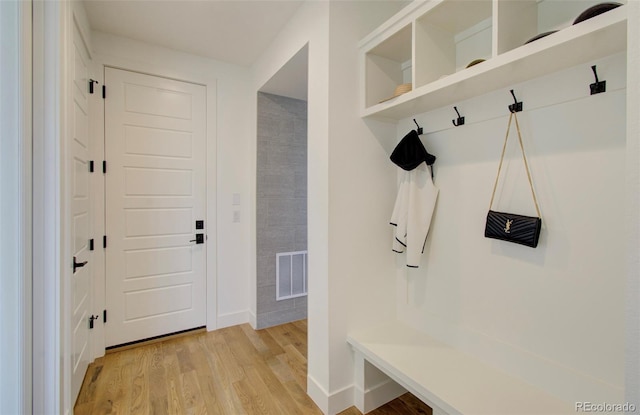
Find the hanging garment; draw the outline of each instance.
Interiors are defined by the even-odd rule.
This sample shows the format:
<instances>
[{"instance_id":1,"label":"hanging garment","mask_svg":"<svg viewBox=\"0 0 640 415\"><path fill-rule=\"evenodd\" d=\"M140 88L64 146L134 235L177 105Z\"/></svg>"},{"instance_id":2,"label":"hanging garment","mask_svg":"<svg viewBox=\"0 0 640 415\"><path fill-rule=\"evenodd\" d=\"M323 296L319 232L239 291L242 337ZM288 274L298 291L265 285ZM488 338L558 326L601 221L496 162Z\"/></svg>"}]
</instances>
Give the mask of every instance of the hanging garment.
<instances>
[{"instance_id":1,"label":"hanging garment","mask_svg":"<svg viewBox=\"0 0 640 415\"><path fill-rule=\"evenodd\" d=\"M439 190L433 183L430 167L423 162L410 172L403 169L398 170L401 176L398 194L390 222L394 227L392 248L394 252L401 253L406 252L406 266L416 269L420 263L420 258L424 248Z\"/></svg>"},{"instance_id":2,"label":"hanging garment","mask_svg":"<svg viewBox=\"0 0 640 415\"><path fill-rule=\"evenodd\" d=\"M391 161L403 169L409 171L414 169L421 163L425 161L427 165L431 165L435 162L436 157L428 153L421 141L418 134L415 130L413 130L406 134L393 151L390 157Z\"/></svg>"}]
</instances>

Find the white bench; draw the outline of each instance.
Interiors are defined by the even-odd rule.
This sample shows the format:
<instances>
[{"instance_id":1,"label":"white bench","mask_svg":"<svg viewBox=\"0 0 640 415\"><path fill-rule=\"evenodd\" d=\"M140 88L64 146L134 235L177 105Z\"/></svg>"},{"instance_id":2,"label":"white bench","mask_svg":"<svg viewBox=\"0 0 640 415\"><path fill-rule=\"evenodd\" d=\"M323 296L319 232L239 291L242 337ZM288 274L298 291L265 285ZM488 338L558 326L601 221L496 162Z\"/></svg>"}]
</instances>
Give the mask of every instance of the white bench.
<instances>
[{"instance_id":1,"label":"white bench","mask_svg":"<svg viewBox=\"0 0 640 415\"><path fill-rule=\"evenodd\" d=\"M368 362L431 407L434 415L449 414L473 414L506 415L529 414L534 415L576 414L575 404L562 401L548 393L441 342L423 333L396 322L391 322L372 329L350 334L347 341L354 348L356 360L356 405L361 412L366 413L394 398L405 391L392 383L381 381L380 374L372 376Z\"/></svg>"}]
</instances>

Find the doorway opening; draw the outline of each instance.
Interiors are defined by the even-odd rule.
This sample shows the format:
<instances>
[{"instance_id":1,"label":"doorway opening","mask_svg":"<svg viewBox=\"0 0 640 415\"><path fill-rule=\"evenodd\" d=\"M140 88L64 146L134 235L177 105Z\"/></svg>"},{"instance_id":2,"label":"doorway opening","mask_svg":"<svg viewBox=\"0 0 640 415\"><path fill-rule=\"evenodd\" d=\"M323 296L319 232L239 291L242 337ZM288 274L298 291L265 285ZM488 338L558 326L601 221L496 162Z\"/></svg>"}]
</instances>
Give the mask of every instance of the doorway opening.
<instances>
[{"instance_id":1,"label":"doorway opening","mask_svg":"<svg viewBox=\"0 0 640 415\"><path fill-rule=\"evenodd\" d=\"M256 252L257 299L256 310L256 327L259 329L307 318L307 266L305 261L307 254L307 101L308 79L308 46L304 46L258 91L257 107ZM292 257L289 268L281 266L287 253Z\"/></svg>"}]
</instances>

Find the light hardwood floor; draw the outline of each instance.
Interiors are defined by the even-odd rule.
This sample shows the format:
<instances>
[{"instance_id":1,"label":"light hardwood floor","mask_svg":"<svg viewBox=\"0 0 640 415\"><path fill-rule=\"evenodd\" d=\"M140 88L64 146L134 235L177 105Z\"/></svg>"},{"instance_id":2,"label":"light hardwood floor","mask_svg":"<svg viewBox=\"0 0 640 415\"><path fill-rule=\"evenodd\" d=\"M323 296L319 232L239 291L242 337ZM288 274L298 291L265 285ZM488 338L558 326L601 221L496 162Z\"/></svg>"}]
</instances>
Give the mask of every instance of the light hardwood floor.
<instances>
[{"instance_id":1,"label":"light hardwood floor","mask_svg":"<svg viewBox=\"0 0 640 415\"><path fill-rule=\"evenodd\" d=\"M204 333L199 333L107 354L90 365L73 412L77 415L122 414L223 414L227 415L254 414L322 414L306 393L307 341L307 326L306 319L283 325L256 331L246 324ZM408 393L373 412L372 415L403 414L431 414L431 409ZM353 406L339 415L361 415Z\"/></svg>"}]
</instances>

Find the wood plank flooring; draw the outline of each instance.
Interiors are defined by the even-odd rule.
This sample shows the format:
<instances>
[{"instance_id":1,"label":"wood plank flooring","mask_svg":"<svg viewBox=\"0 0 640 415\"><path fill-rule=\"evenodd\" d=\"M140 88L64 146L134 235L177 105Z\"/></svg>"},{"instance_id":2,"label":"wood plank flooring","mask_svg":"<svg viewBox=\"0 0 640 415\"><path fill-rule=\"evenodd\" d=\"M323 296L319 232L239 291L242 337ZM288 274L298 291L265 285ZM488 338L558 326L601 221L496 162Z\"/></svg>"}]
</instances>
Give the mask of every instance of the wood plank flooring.
<instances>
[{"instance_id":1,"label":"wood plank flooring","mask_svg":"<svg viewBox=\"0 0 640 415\"><path fill-rule=\"evenodd\" d=\"M176 415L195 414L251 415L256 414L323 414L306 393L307 341L307 321L300 321L256 331L247 324L167 340L134 348L109 353L90 365L74 409L75 415L128 414ZM406 394L369 414L376 415L400 414L404 415L421 414L431 415L431 409L410 394ZM362 415L353 407L338 415Z\"/></svg>"}]
</instances>

